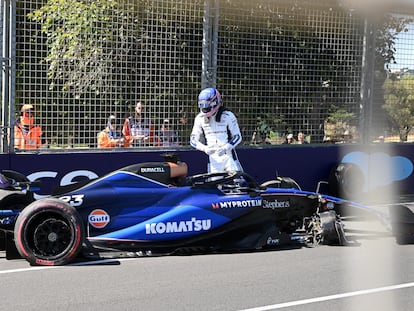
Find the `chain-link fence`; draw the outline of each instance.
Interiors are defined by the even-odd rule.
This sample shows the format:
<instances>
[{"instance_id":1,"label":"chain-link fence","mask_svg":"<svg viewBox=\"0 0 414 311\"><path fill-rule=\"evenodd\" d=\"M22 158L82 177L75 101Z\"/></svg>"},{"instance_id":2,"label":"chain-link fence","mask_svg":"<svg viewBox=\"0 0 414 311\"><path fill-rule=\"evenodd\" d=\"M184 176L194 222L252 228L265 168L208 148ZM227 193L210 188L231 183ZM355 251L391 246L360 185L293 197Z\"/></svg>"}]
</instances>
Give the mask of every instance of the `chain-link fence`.
<instances>
[{"instance_id":1,"label":"chain-link fence","mask_svg":"<svg viewBox=\"0 0 414 311\"><path fill-rule=\"evenodd\" d=\"M23 104L34 105L37 125L41 126L44 146L52 150L97 149L97 134L106 127L109 115L115 115L119 132L126 117L135 115L135 102L144 101L150 122L150 138L143 148L165 148L162 138L167 124L172 148L187 148L193 120L197 112L197 96L202 87L215 86L221 91L225 105L237 114L245 145L269 145L282 143L287 134L302 132L311 143L335 141L371 141L381 136L398 136L400 130L390 116L393 112L392 106L402 94L394 94L392 81L401 81L400 76L409 77L414 65L410 47L414 39L410 16L392 15L373 21L363 17L358 12L336 0L301 1L187 0L164 0L84 1L30 0L26 1L2 1L2 38L4 45L2 59L2 121L12 139L16 136L13 125ZM9 140L3 139L3 151L15 150ZM401 72L398 63L403 58L406 71L392 75L391 70ZM397 36L405 34L403 46L398 46ZM407 81L409 92L414 90ZM396 55L402 56L393 64Z\"/></svg>"}]
</instances>

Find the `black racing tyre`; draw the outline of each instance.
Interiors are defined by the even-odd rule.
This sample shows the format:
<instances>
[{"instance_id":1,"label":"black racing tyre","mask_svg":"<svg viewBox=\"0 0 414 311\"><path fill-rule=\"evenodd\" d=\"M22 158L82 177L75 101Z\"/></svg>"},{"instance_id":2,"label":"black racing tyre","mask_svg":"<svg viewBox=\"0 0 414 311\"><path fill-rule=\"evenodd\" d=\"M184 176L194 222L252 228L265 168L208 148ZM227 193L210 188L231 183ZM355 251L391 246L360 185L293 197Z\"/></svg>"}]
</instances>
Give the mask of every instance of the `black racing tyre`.
<instances>
[{"instance_id":1,"label":"black racing tyre","mask_svg":"<svg viewBox=\"0 0 414 311\"><path fill-rule=\"evenodd\" d=\"M0 251L4 251L5 249L6 243L5 238L6 240L6 233L4 231L0 230Z\"/></svg>"},{"instance_id":2,"label":"black racing tyre","mask_svg":"<svg viewBox=\"0 0 414 311\"><path fill-rule=\"evenodd\" d=\"M411 205L401 204L396 204L389 207L390 221L393 235L394 235L397 243L402 245L407 244L414 244L414 209Z\"/></svg>"},{"instance_id":3,"label":"black racing tyre","mask_svg":"<svg viewBox=\"0 0 414 311\"><path fill-rule=\"evenodd\" d=\"M364 175L361 169L356 165L352 163L340 163L333 168L330 173L329 178L329 185L330 193L334 196L346 199L356 199L361 195L365 180Z\"/></svg>"},{"instance_id":4,"label":"black racing tyre","mask_svg":"<svg viewBox=\"0 0 414 311\"><path fill-rule=\"evenodd\" d=\"M17 219L14 231L15 241L16 247L21 256L27 260L32 265L48 265L52 266L59 265L64 265L72 261L80 252L85 235L84 230L80 216L76 209L68 204L60 200L52 198L48 198L34 202L25 208L20 214Z\"/></svg>"},{"instance_id":5,"label":"black racing tyre","mask_svg":"<svg viewBox=\"0 0 414 311\"><path fill-rule=\"evenodd\" d=\"M411 224L393 224L393 229L392 227L393 234L395 237L396 243L400 245L414 244L414 226Z\"/></svg>"}]
</instances>

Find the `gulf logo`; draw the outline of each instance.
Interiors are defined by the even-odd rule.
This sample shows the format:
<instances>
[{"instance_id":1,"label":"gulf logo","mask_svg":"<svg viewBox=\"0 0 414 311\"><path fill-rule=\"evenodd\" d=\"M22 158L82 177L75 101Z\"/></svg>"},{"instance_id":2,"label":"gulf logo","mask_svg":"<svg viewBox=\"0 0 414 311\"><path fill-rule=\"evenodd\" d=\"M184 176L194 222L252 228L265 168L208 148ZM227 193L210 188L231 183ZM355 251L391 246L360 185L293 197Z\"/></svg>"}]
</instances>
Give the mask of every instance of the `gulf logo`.
<instances>
[{"instance_id":1,"label":"gulf logo","mask_svg":"<svg viewBox=\"0 0 414 311\"><path fill-rule=\"evenodd\" d=\"M105 227L110 221L110 217L107 213L107 212L101 209L95 209L89 214L88 218L88 222L95 228L96 228L100 229Z\"/></svg>"}]
</instances>

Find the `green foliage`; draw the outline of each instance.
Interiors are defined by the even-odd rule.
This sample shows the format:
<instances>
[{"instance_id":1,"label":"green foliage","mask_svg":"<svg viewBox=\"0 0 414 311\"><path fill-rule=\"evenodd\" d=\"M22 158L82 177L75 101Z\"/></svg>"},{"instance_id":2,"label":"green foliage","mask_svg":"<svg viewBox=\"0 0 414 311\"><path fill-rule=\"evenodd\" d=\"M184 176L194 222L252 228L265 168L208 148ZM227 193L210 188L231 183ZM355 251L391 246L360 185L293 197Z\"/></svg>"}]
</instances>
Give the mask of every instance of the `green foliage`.
<instances>
[{"instance_id":1,"label":"green foliage","mask_svg":"<svg viewBox=\"0 0 414 311\"><path fill-rule=\"evenodd\" d=\"M395 77L387 78L384 84L385 102L383 106L399 135L401 141L407 141L408 134L414 125L414 76L410 74L405 74L401 78Z\"/></svg>"},{"instance_id":2,"label":"green foliage","mask_svg":"<svg viewBox=\"0 0 414 311\"><path fill-rule=\"evenodd\" d=\"M284 123L283 120L284 116L267 115L264 115L257 117L257 124L256 131L260 136L261 140L266 140L264 139L270 138L271 133L279 132L280 128Z\"/></svg>"},{"instance_id":3,"label":"green foliage","mask_svg":"<svg viewBox=\"0 0 414 311\"><path fill-rule=\"evenodd\" d=\"M78 97L86 91L91 91L97 94L107 91L112 87L110 78L116 67L116 62L129 55L138 36L135 30L128 29L127 25L138 22L128 16L126 10L119 9L116 1L110 0L91 1L67 0L49 0L46 5L28 14L28 18L41 24L41 30L47 37L48 53L44 60L49 66L48 75L51 89L60 84L62 91L69 91Z\"/></svg>"},{"instance_id":4,"label":"green foliage","mask_svg":"<svg viewBox=\"0 0 414 311\"><path fill-rule=\"evenodd\" d=\"M304 129L314 137L323 138L322 125L327 118L343 123L355 122L356 115L348 110L358 110L358 94L352 94L353 90L358 90L360 73L355 65L360 58L361 51L357 49L344 51L343 41L351 47L359 46L361 37L348 34L363 25L350 14L343 14L342 8L333 6L330 0L319 7L307 0L256 1L220 1L219 64L217 70L218 86L224 92L231 90L232 98L225 104L236 106L240 124L249 130L248 135L255 131L263 138L269 138L272 132L282 133L287 130L286 123L293 132ZM38 53L48 67L47 73L50 91L57 91L60 102L80 99L76 114L95 101L107 106L131 104L138 94L145 94L145 100L152 102L154 109L165 102L188 102L188 95L198 93L200 86L200 67L195 60L201 61L202 29L193 21L185 23L175 18L187 2L198 8L203 7L204 1L165 1L162 7L157 7L158 1L140 0L135 1L113 0L43 0L46 4L27 15L30 20L35 21L42 33L38 36L47 39L47 55ZM399 32L404 31L409 20L390 16L376 26L376 59L378 71L384 74L384 66L394 61L395 39ZM308 19L308 15L315 9L329 17L332 10L337 10L344 28L338 27L336 23L326 23L323 29L332 40L320 34L321 28ZM174 113L183 119L183 135L188 137L194 106L170 106L166 114ZM251 14L243 18L233 19L233 14L245 8ZM195 48L189 44L195 36L199 36L200 46ZM75 118L66 111L65 105L59 104L58 112L68 114L68 118ZM146 67L150 63L161 72L155 75ZM261 43L262 49L250 50L245 47ZM260 91L252 95L256 81L260 81ZM158 33L147 31L152 24L156 25ZM169 48L162 49L160 43L168 40ZM253 103L254 107L247 105L237 105L238 101ZM252 30L252 25L261 24L261 30ZM254 41L252 32L261 32Z\"/></svg>"},{"instance_id":5,"label":"green foliage","mask_svg":"<svg viewBox=\"0 0 414 311\"><path fill-rule=\"evenodd\" d=\"M356 117L355 113L349 112L342 108L339 108L330 114L328 118L328 122L333 123L340 123L351 124L355 122L356 118Z\"/></svg>"},{"instance_id":6,"label":"green foliage","mask_svg":"<svg viewBox=\"0 0 414 311\"><path fill-rule=\"evenodd\" d=\"M396 52L395 45L398 35L402 32L408 32L407 25L413 22L413 19L411 18L404 17L388 14L384 16L384 17L378 25L376 25L376 66L377 70L384 71L384 66L388 71L389 65L395 63L395 56L394 56Z\"/></svg>"},{"instance_id":7,"label":"green foliage","mask_svg":"<svg viewBox=\"0 0 414 311\"><path fill-rule=\"evenodd\" d=\"M358 135L357 128L357 124L358 119L355 113L349 112L342 108L340 108L333 111L326 120L325 127L325 135L334 141L339 141L346 140L345 137L350 135L354 138Z\"/></svg>"}]
</instances>

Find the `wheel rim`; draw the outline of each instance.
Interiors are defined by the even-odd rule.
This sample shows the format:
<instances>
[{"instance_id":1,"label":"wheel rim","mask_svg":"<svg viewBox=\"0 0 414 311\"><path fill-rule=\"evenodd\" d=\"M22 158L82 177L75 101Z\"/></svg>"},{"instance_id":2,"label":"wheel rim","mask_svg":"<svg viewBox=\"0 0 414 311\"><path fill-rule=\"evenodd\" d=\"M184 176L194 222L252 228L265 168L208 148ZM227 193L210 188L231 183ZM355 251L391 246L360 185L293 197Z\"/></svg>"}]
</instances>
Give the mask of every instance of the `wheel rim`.
<instances>
[{"instance_id":1,"label":"wheel rim","mask_svg":"<svg viewBox=\"0 0 414 311\"><path fill-rule=\"evenodd\" d=\"M34 245L39 255L47 257L52 256L56 256L63 253L70 246L72 239L72 231L70 225L66 222L62 220L51 218L45 220L36 227L34 234Z\"/></svg>"}]
</instances>

